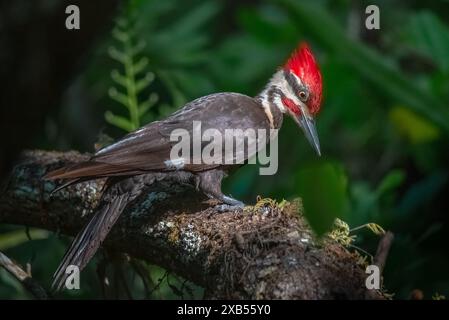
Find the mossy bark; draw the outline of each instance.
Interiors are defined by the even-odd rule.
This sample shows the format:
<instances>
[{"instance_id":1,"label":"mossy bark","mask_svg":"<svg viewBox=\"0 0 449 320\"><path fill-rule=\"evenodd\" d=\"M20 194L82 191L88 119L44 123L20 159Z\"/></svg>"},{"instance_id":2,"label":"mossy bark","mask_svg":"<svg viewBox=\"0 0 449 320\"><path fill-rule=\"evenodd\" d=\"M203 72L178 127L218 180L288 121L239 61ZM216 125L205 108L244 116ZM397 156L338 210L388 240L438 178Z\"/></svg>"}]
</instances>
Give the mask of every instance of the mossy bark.
<instances>
[{"instance_id":1,"label":"mossy bark","mask_svg":"<svg viewBox=\"0 0 449 320\"><path fill-rule=\"evenodd\" d=\"M313 234L302 216L300 201L279 205L271 203L260 203L243 211L217 212L214 208L214 203L195 191L191 186L176 184L172 181L164 180L149 186L147 192L129 205L107 238L104 245L118 252L123 252L161 266L205 288L205 298L244 299L383 299L381 291L365 289L366 275L363 268L357 263L357 257L339 244L330 240L316 241ZM87 182L72 186L50 197L50 193L55 187L55 183L41 180L45 173L66 163L80 161L88 157L75 152L64 153L40 151L29 151L24 154L6 182L0 200L0 222L38 227L73 235L86 223L95 209L103 182L99 180Z\"/></svg>"}]
</instances>

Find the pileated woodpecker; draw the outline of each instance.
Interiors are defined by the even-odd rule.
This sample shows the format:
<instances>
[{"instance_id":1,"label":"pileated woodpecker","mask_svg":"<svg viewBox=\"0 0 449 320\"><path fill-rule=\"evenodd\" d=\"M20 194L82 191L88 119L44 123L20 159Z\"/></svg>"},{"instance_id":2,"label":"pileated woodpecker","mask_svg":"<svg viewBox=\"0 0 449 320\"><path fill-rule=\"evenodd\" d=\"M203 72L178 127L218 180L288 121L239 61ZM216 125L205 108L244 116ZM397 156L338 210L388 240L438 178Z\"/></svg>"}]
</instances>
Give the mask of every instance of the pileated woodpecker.
<instances>
[{"instance_id":1,"label":"pileated woodpecker","mask_svg":"<svg viewBox=\"0 0 449 320\"><path fill-rule=\"evenodd\" d=\"M66 279L65 270L71 264L83 269L95 253L125 207L140 194L144 186L157 179L170 176L180 182L190 182L206 195L222 202L226 207L242 207L244 203L223 194L221 190L221 182L231 168L239 165L195 163L174 163L169 155L174 143L170 138L170 133L177 129L183 129L192 134L192 122L201 121L203 129L212 128L222 133L227 129L277 129L281 127L284 113L290 115L303 131L307 139L320 156L320 148L314 118L320 109L322 94L322 80L320 71L314 57L307 44L301 43L283 66L274 74L262 92L254 98L236 93L217 93L199 98L189 103L166 119L148 124L111 145L99 150L87 161L58 169L47 174L46 179L68 179L57 191L71 184L98 178L107 178L98 209L90 221L75 238L54 275L53 288L60 290Z\"/></svg>"}]
</instances>

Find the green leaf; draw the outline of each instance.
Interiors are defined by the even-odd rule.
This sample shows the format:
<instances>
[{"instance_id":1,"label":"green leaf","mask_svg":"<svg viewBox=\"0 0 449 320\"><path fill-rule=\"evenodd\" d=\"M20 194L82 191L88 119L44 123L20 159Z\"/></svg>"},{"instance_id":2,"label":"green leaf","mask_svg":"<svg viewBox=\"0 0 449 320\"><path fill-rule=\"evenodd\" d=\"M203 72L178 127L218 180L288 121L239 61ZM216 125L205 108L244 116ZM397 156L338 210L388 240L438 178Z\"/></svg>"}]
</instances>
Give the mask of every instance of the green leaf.
<instances>
[{"instance_id":1,"label":"green leaf","mask_svg":"<svg viewBox=\"0 0 449 320\"><path fill-rule=\"evenodd\" d=\"M0 250L5 250L19 245L25 242L30 241L24 229L20 230L16 230L6 233L0 234ZM30 229L29 232L30 238L33 240L46 239L49 233L47 231L38 229Z\"/></svg>"},{"instance_id":2,"label":"green leaf","mask_svg":"<svg viewBox=\"0 0 449 320\"><path fill-rule=\"evenodd\" d=\"M389 114L390 121L393 123L398 132L406 137L411 142L415 144L430 142L436 140L440 135L440 129L431 122L421 116L404 107L398 106L397 107L393 107Z\"/></svg>"},{"instance_id":3,"label":"green leaf","mask_svg":"<svg viewBox=\"0 0 449 320\"><path fill-rule=\"evenodd\" d=\"M147 100L139 104L138 108L139 110L139 117L143 117L147 112L158 100L158 96L156 93L152 93Z\"/></svg>"},{"instance_id":4,"label":"green leaf","mask_svg":"<svg viewBox=\"0 0 449 320\"><path fill-rule=\"evenodd\" d=\"M397 188L404 182L405 178L405 174L403 170L393 170L387 174L383 179L377 188L376 193L378 197L379 197Z\"/></svg>"},{"instance_id":5,"label":"green leaf","mask_svg":"<svg viewBox=\"0 0 449 320\"><path fill-rule=\"evenodd\" d=\"M208 2L204 2L200 5L196 6L185 12L181 19L174 21L176 24L173 28L173 30L182 35L190 34L204 26L208 21L212 19L217 12L219 8L218 3L210 1Z\"/></svg>"},{"instance_id":6,"label":"green leaf","mask_svg":"<svg viewBox=\"0 0 449 320\"><path fill-rule=\"evenodd\" d=\"M125 63L127 59L125 55L125 54L118 50L114 47L110 47L108 50L108 52L109 56L120 63L124 64Z\"/></svg>"},{"instance_id":7,"label":"green leaf","mask_svg":"<svg viewBox=\"0 0 449 320\"><path fill-rule=\"evenodd\" d=\"M129 106L129 102L128 97L124 94L120 93L115 87L111 87L108 92L109 96L114 100L127 107Z\"/></svg>"},{"instance_id":8,"label":"green leaf","mask_svg":"<svg viewBox=\"0 0 449 320\"><path fill-rule=\"evenodd\" d=\"M241 9L238 16L238 20L245 30L251 34L251 36L265 42L269 45L286 43L287 42L295 41L297 33L293 21L289 20L278 7L272 6L262 7L262 10L255 10L252 8L245 8Z\"/></svg>"},{"instance_id":9,"label":"green leaf","mask_svg":"<svg viewBox=\"0 0 449 320\"><path fill-rule=\"evenodd\" d=\"M343 218L347 210L348 201L347 192L347 179L341 167L326 161L305 167L298 172L296 177L298 192L303 202L305 216L313 229L319 236L330 230L336 217Z\"/></svg>"},{"instance_id":10,"label":"green leaf","mask_svg":"<svg viewBox=\"0 0 449 320\"><path fill-rule=\"evenodd\" d=\"M288 0L278 0L283 4L296 22L298 29L306 31L315 37L313 38L329 51L335 53L345 61L347 65L366 79L370 81L380 90L406 107L431 121L449 133L449 109L445 103L428 91L423 89L416 81L412 81L401 73L399 69L377 51L348 37L334 16L323 7L311 2Z\"/></svg>"},{"instance_id":11,"label":"green leaf","mask_svg":"<svg viewBox=\"0 0 449 320\"><path fill-rule=\"evenodd\" d=\"M124 87L125 89L127 86L127 81L126 77L121 74L118 70L115 69L111 71L111 78L118 84Z\"/></svg>"},{"instance_id":12,"label":"green leaf","mask_svg":"<svg viewBox=\"0 0 449 320\"><path fill-rule=\"evenodd\" d=\"M449 28L434 14L428 11L424 11L414 15L410 20L410 23L406 25L406 41L415 48L419 50L424 54L429 57L445 72L449 72Z\"/></svg>"},{"instance_id":13,"label":"green leaf","mask_svg":"<svg viewBox=\"0 0 449 320\"><path fill-rule=\"evenodd\" d=\"M447 184L449 180L449 176L446 171L437 171L410 186L405 194L402 198L399 205L397 210L398 214L403 216L414 213L422 214L422 210L417 210L417 208L420 208L434 199L438 193L441 193L443 189Z\"/></svg>"},{"instance_id":14,"label":"green leaf","mask_svg":"<svg viewBox=\"0 0 449 320\"><path fill-rule=\"evenodd\" d=\"M151 106L156 102L156 95L151 95L147 101L139 102L139 93L147 89L154 79L154 74L151 72L147 72L144 77L138 78L138 75L145 70L150 60L146 57L139 57L145 46L145 41L137 38L137 11L132 5L128 9L123 11L123 17L119 18L112 34L115 39L119 41L120 51L112 47L109 48L109 55L122 64L124 75L116 70L111 71L111 76L114 82L125 88L124 93L118 91L115 87L111 87L108 92L111 98L127 108L128 112L128 118L115 115L110 111L105 114L106 120L110 123L128 132L137 129L142 124L142 119L146 114Z\"/></svg>"},{"instance_id":15,"label":"green leaf","mask_svg":"<svg viewBox=\"0 0 449 320\"><path fill-rule=\"evenodd\" d=\"M186 99L184 95L179 89L176 84L174 79L169 72L164 71L160 71L158 74L159 78L162 80L169 91L171 96L172 96L173 101L173 105L176 106L174 107L181 106L186 103Z\"/></svg>"},{"instance_id":16,"label":"green leaf","mask_svg":"<svg viewBox=\"0 0 449 320\"><path fill-rule=\"evenodd\" d=\"M121 42L125 42L129 40L129 34L123 31L118 28L114 28L112 32L114 38Z\"/></svg>"},{"instance_id":17,"label":"green leaf","mask_svg":"<svg viewBox=\"0 0 449 320\"><path fill-rule=\"evenodd\" d=\"M133 65L134 71L137 74L141 72L145 69L148 64L149 61L148 58L144 57L142 57L138 62Z\"/></svg>"},{"instance_id":18,"label":"green leaf","mask_svg":"<svg viewBox=\"0 0 449 320\"><path fill-rule=\"evenodd\" d=\"M129 132L134 130L136 129L132 123L127 119L123 117L115 115L110 111L106 111L105 116L106 121L113 125L114 125L124 130Z\"/></svg>"},{"instance_id":19,"label":"green leaf","mask_svg":"<svg viewBox=\"0 0 449 320\"><path fill-rule=\"evenodd\" d=\"M148 72L142 79L138 80L137 81L135 87L136 94L137 94L149 86L154 79L154 74L150 72Z\"/></svg>"},{"instance_id":20,"label":"green leaf","mask_svg":"<svg viewBox=\"0 0 449 320\"><path fill-rule=\"evenodd\" d=\"M135 56L141 53L145 47L145 41L141 40L134 46L130 49L130 54L133 56ZM137 70L136 73L138 73Z\"/></svg>"}]
</instances>

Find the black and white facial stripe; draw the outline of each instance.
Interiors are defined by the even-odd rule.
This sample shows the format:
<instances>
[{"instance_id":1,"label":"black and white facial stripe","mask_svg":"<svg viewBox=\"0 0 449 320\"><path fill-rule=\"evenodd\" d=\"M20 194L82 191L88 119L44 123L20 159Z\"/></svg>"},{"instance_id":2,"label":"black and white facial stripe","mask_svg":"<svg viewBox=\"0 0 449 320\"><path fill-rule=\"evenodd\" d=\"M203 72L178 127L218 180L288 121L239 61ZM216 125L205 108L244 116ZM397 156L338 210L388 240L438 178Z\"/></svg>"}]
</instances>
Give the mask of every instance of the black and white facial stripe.
<instances>
[{"instance_id":1,"label":"black and white facial stripe","mask_svg":"<svg viewBox=\"0 0 449 320\"><path fill-rule=\"evenodd\" d=\"M264 107L265 108L269 108L273 105L284 114L287 110L282 102L282 98L287 98L294 102L297 105L304 105L307 101L309 97L309 90L307 86L301 82L301 80L293 73L284 69L275 73L268 84L259 96Z\"/></svg>"},{"instance_id":2,"label":"black and white facial stripe","mask_svg":"<svg viewBox=\"0 0 449 320\"><path fill-rule=\"evenodd\" d=\"M302 102L306 102L309 96L309 90L307 86L301 82L301 80L293 73L287 70L284 70L284 77L286 78L288 85L289 83L290 88L295 94Z\"/></svg>"}]
</instances>

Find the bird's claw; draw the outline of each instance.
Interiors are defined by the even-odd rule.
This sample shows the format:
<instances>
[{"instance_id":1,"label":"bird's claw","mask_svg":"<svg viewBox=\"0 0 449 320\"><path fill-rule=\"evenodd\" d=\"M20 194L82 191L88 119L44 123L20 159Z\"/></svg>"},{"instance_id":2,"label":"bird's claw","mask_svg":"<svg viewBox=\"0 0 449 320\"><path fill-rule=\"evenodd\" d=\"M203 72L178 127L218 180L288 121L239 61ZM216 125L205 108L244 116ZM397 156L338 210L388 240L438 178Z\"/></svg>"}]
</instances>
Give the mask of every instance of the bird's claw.
<instances>
[{"instance_id":1,"label":"bird's claw","mask_svg":"<svg viewBox=\"0 0 449 320\"><path fill-rule=\"evenodd\" d=\"M244 204L242 202L242 205L235 205L223 204L217 205L213 208L217 211L221 213L225 212L234 211L239 211L243 209L244 208Z\"/></svg>"},{"instance_id":2,"label":"bird's claw","mask_svg":"<svg viewBox=\"0 0 449 320\"><path fill-rule=\"evenodd\" d=\"M242 202L231 197L227 196L223 196L222 201L225 203L215 206L215 209L220 212L225 212L229 211L242 210L244 207L246 205Z\"/></svg>"}]
</instances>

